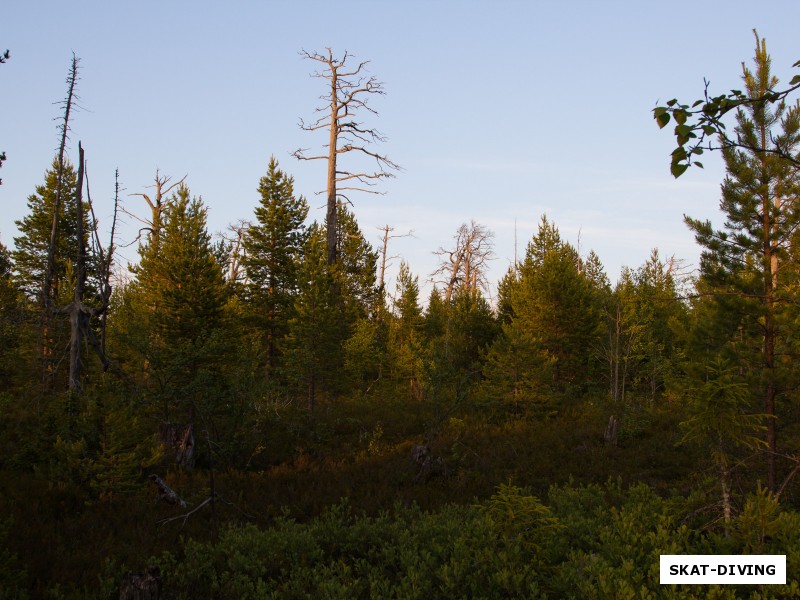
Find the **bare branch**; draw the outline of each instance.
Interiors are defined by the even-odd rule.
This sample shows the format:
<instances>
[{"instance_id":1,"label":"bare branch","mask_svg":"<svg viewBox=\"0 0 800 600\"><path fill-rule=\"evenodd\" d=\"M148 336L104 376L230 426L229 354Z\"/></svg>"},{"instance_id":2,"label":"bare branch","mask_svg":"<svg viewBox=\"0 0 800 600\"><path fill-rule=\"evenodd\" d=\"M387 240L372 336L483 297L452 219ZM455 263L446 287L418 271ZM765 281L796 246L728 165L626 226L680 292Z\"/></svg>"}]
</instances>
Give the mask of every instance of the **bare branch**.
<instances>
[{"instance_id":1,"label":"bare branch","mask_svg":"<svg viewBox=\"0 0 800 600\"><path fill-rule=\"evenodd\" d=\"M387 157L367 149L366 144L385 141L385 137L377 130L364 125L356 119L359 112L378 114L367 102L372 95L384 95L383 84L374 77L365 74L368 61L361 61L354 67L348 65L348 61L354 57L346 50L340 59L336 57L329 46L324 53L301 50L300 55L321 65L322 69L312 73L312 77L324 79L329 83L329 92L321 97L325 104L316 108L315 112L321 115L315 122L307 124L300 119L300 129L313 132L323 130L328 131L327 155L307 156L305 149L299 149L291 154L298 160L328 160L326 225L327 229L327 258L330 265L336 263L337 243L337 219L336 208L340 195L337 190L337 184L343 181L355 180L368 187L374 185L374 180L389 177L387 170L399 170L399 166ZM351 152L359 152L376 160L378 172L373 173L352 173L336 168L339 157ZM346 187L341 190L377 192L357 187Z\"/></svg>"},{"instance_id":2,"label":"bare branch","mask_svg":"<svg viewBox=\"0 0 800 600\"><path fill-rule=\"evenodd\" d=\"M469 226L465 223L460 226L454 238L455 246L453 250L440 248L433 253L440 257L440 265L431 275L431 282L443 284L444 288L445 301L449 301L454 291L460 289L470 293L477 294L480 290L488 291L489 285L485 266L487 262L494 259L494 233L484 226L472 221Z\"/></svg>"}]
</instances>

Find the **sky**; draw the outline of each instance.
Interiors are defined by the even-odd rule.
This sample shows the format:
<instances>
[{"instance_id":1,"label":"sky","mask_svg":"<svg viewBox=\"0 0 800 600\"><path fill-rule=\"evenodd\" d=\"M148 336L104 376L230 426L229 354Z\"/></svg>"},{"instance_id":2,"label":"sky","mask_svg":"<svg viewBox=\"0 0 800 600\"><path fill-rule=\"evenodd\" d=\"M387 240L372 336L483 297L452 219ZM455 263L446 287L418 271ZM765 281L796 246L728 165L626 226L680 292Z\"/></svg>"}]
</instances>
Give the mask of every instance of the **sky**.
<instances>
[{"instance_id":1,"label":"sky","mask_svg":"<svg viewBox=\"0 0 800 600\"><path fill-rule=\"evenodd\" d=\"M300 56L300 50L346 52L369 62L368 71L384 83L386 92L371 103L380 115L363 119L386 135L387 141L376 148L404 168L380 187L383 195L353 194L353 210L367 239L378 247L383 225L414 236L391 240L392 275L403 258L428 294L438 247L450 247L459 224L475 220L495 233L495 255L489 279L496 282L524 250L544 213L583 255L594 249L613 284L624 266L638 268L656 247L662 256L681 260L687 273L697 267L700 250L683 222L684 214L722 224L718 190L725 173L719 155L704 158L705 170L692 169L677 181L669 173L669 155L675 143L671 131L657 129L651 108L673 97L690 102L702 96L705 77L716 94L740 87L742 62L753 63L754 27L767 42L776 76L787 82L800 55L797 33L800 4L794 1L657 3L636 1L354 1L139 1L134 3L18 1L4 7L0 21L0 51L8 47L12 58L0 68L0 149L8 155L0 173L0 241L10 247L18 233L15 222L27 214L27 197L42 183L58 147L57 121L72 53L80 57L79 110L71 121L70 157L76 159L78 140L85 149L93 201L106 240L113 204L115 169L119 169L124 207L133 214L147 215L145 203L136 193L147 192L157 171L176 180L186 175L188 187L208 205L210 232L224 232L230 224L253 218L259 181L272 155L295 181L295 192L308 198L312 219L323 220L326 165L321 161L299 162L290 155L297 147L321 149L326 135L302 131L297 123L313 119L325 90L322 80L310 77L316 66ZM118 242L135 242L136 220L126 216ZM119 250L120 262L137 260L136 243Z\"/></svg>"}]
</instances>

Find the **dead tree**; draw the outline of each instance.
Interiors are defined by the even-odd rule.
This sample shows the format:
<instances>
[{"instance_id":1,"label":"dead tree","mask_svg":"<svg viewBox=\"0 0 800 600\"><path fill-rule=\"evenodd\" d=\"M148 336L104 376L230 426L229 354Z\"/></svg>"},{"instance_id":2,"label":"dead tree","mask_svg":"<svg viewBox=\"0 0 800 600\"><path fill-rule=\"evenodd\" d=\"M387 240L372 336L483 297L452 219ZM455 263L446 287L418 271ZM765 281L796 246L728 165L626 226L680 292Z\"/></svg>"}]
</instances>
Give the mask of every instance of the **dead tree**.
<instances>
[{"instance_id":1,"label":"dead tree","mask_svg":"<svg viewBox=\"0 0 800 600\"><path fill-rule=\"evenodd\" d=\"M42 308L40 330L41 357L44 365L42 375L45 381L55 370L49 362L51 354L49 339L51 332L53 317L55 313L53 300L58 294L58 290L54 288L56 266L55 253L54 249L58 238L58 222L64 195L63 182L66 163L66 145L70 129L70 118L77 98L76 93L79 60L73 52L72 59L67 79L67 94L62 103L64 111L58 126L60 137L57 159L56 187L50 236L48 246L47 263L41 290L41 304Z\"/></svg>"},{"instance_id":2,"label":"dead tree","mask_svg":"<svg viewBox=\"0 0 800 600\"><path fill-rule=\"evenodd\" d=\"M82 351L84 340L88 341L101 360L104 370L109 368L111 363L99 341L90 326L91 318L105 315L111 299L110 272L114 246L113 235L116 223L112 224L112 237L108 251L101 256L101 283L99 303L96 307L84 304L87 276L87 251L83 226L85 216L84 212L83 191L85 172L84 151L79 141L79 161L75 199L77 248L75 266L75 284L72 303L62 307L56 307L45 293L47 311L53 313L68 314L70 319L69 392L76 394L81 394ZM48 260L54 262L55 247L51 245L48 250Z\"/></svg>"},{"instance_id":3,"label":"dead tree","mask_svg":"<svg viewBox=\"0 0 800 600\"><path fill-rule=\"evenodd\" d=\"M455 246L451 251L441 247L435 253L440 259L440 265L433 273L431 277L434 283L442 284L444 288L445 301L449 301L455 291L462 290L475 294L482 290L486 291L490 288L487 276L488 262L494 258L494 233L484 226L471 221L469 225L465 223L460 226L454 238Z\"/></svg>"},{"instance_id":4,"label":"dead tree","mask_svg":"<svg viewBox=\"0 0 800 600\"><path fill-rule=\"evenodd\" d=\"M221 233L222 242L227 245L228 249L227 279L230 284L247 283L247 276L244 267L244 261L246 257L246 252L244 240L251 223L246 220L239 219L236 223L230 224L227 229L227 233Z\"/></svg>"},{"instance_id":5,"label":"dead tree","mask_svg":"<svg viewBox=\"0 0 800 600\"><path fill-rule=\"evenodd\" d=\"M10 54L9 50L6 50L2 53L0 53L0 64L3 64L10 58ZM6 155L4 151L0 151L0 167L2 167L3 162L7 159ZM0 179L0 186L2 183L2 179Z\"/></svg>"},{"instance_id":6,"label":"dead tree","mask_svg":"<svg viewBox=\"0 0 800 600\"><path fill-rule=\"evenodd\" d=\"M143 232L148 232L148 240L152 247L157 248L160 237L160 233L163 226L162 219L162 214L166 204L165 197L175 188L183 184L187 176L187 174L177 182L170 184L171 176L160 176L158 169L155 176L154 184L148 187L154 188L155 192L151 196L145 193L141 193L129 194L132 196L141 196L145 201L150 209L150 218L142 218L124 209L123 212L137 220L144 225L139 230L138 240Z\"/></svg>"},{"instance_id":7,"label":"dead tree","mask_svg":"<svg viewBox=\"0 0 800 600\"><path fill-rule=\"evenodd\" d=\"M87 195L89 199L89 207L92 218L93 246L95 254L100 258L99 273L99 287L101 295L101 302L107 306L110 302L112 291L110 283L113 263L114 244L119 208L119 194L120 190L119 177L119 169L115 169L115 184L114 207L108 252L104 251L98 235L98 223L88 189L88 177L87 181ZM101 334L100 345L103 355L105 355L106 343L106 330L108 311L104 310L101 315Z\"/></svg>"},{"instance_id":8,"label":"dead tree","mask_svg":"<svg viewBox=\"0 0 800 600\"><path fill-rule=\"evenodd\" d=\"M381 240L382 244L381 248L381 262L379 272L379 289L383 291L385 283L385 270L388 262L398 257L396 256L387 256L388 250L388 244L390 239L406 237L413 237L413 230L405 234L391 235L390 234L394 229L387 224L383 227L379 228L382 233Z\"/></svg>"},{"instance_id":9,"label":"dead tree","mask_svg":"<svg viewBox=\"0 0 800 600\"><path fill-rule=\"evenodd\" d=\"M82 390L81 382L82 352L85 339L99 356L105 371L111 364L100 342L90 327L90 318L104 315L108 309L111 297L110 274L113 257L118 195L115 200L114 219L111 230L111 239L107 253L103 253L97 234L97 220L94 216L85 168L86 164L82 144L78 144L79 155L77 181L74 202L76 220L75 281L72 303L61 307L56 306L53 298L52 288L55 271L55 249L58 232L58 219L63 192L62 188L66 145L69 129L69 118L76 99L75 88L78 77L78 58L73 54L70 71L67 79L68 91L64 104L64 116L59 128L61 135L57 165L57 186L53 212L53 218L47 256L47 268L42 286L43 316L43 349L47 333L49 319L56 314L68 314L70 319L69 372L68 386L70 393L79 394ZM86 178L88 204L93 216L93 241L100 256L100 297L96 307L84 303L88 272L86 238L84 230L85 210L83 199L83 187Z\"/></svg>"},{"instance_id":10,"label":"dead tree","mask_svg":"<svg viewBox=\"0 0 800 600\"><path fill-rule=\"evenodd\" d=\"M364 125L358 118L360 113L378 114L369 104L369 99L374 95L384 95L383 83L366 73L367 60L352 66L347 62L355 57L346 51L341 58L335 58L330 47L326 53L300 51L301 56L320 64L323 70L312 73L312 77L328 80L329 91L320 98L327 103L315 110L322 115L312 123L307 124L301 119L300 128L307 131L328 130L327 154L311 155L306 154L308 149L298 149L291 154L299 160L327 160L327 263L332 266L337 260L337 206L340 199L349 202L346 192L359 191L377 194L381 193L373 188L380 179L394 177L393 171L401 169L385 155L372 151L369 146L374 143L387 141L385 137L376 129ZM339 163L339 156L349 153L354 153L375 161L377 170L345 170Z\"/></svg>"},{"instance_id":11,"label":"dead tree","mask_svg":"<svg viewBox=\"0 0 800 600\"><path fill-rule=\"evenodd\" d=\"M42 299L46 314L50 312L53 279L55 275L55 255L54 250L58 233L58 217L62 200L65 162L66 143L70 129L69 120L77 97L75 92L78 79L78 68L79 60L73 52L70 70L66 82L68 86L67 96L63 102L64 108L64 115L59 125L60 137L60 142L57 160L57 183L50 237L47 268L42 291Z\"/></svg>"},{"instance_id":12,"label":"dead tree","mask_svg":"<svg viewBox=\"0 0 800 600\"><path fill-rule=\"evenodd\" d=\"M70 392L79 393L81 389L80 377L81 369L81 354L83 335L88 321L86 312L84 312L83 300L87 273L86 268L86 248L84 240L83 222L84 218L82 192L85 162L83 149L79 141L79 159L78 178L75 201L76 215L76 237L78 241L75 284L73 298L73 302L66 308L70 316L70 347L69 388Z\"/></svg>"},{"instance_id":13,"label":"dead tree","mask_svg":"<svg viewBox=\"0 0 800 600\"><path fill-rule=\"evenodd\" d=\"M160 443L175 453L175 463L187 471L193 468L195 460L195 441L193 423L183 425L174 423L161 423L159 427L158 438Z\"/></svg>"}]
</instances>

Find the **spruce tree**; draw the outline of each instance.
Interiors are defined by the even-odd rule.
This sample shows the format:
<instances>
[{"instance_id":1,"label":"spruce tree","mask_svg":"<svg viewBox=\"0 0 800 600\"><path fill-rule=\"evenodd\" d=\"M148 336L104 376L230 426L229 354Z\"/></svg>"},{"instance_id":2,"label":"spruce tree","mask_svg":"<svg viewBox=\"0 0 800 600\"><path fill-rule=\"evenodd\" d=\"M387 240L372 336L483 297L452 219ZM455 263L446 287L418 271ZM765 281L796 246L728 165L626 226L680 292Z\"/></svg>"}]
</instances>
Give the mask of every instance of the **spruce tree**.
<instances>
[{"instance_id":1,"label":"spruce tree","mask_svg":"<svg viewBox=\"0 0 800 600\"><path fill-rule=\"evenodd\" d=\"M393 373L392 381L402 389L406 390L407 395L412 398L418 398L421 391L422 361L422 310L419 303L419 289L418 276L412 276L407 263L401 262L397 280L397 291L394 303L394 313L391 323L389 346Z\"/></svg>"},{"instance_id":2,"label":"spruce tree","mask_svg":"<svg viewBox=\"0 0 800 600\"><path fill-rule=\"evenodd\" d=\"M278 365L280 340L288 333L288 323L294 316L294 304L298 291L298 277L307 234L304 222L308 213L308 206L305 199L294 195L293 180L278 168L278 163L273 156L268 165L267 174L260 180L258 190L261 197L259 206L255 210L256 222L247 229L243 240L244 250L243 263L247 274L246 301L248 312L253 318L253 325L263 336L268 372L272 373Z\"/></svg>"},{"instance_id":3,"label":"spruce tree","mask_svg":"<svg viewBox=\"0 0 800 600\"><path fill-rule=\"evenodd\" d=\"M336 311L336 298L332 292L333 283L327 262L325 230L315 223L310 226L304 250L299 279L299 289L294 308L294 317L289 324L289 333L286 339L287 369L298 394L305 397L309 412L313 412L317 402L318 391L332 388L331 382L336 376L337 368L341 368L341 346L342 340L340 311Z\"/></svg>"},{"instance_id":4,"label":"spruce tree","mask_svg":"<svg viewBox=\"0 0 800 600\"><path fill-rule=\"evenodd\" d=\"M58 158L55 158L50 169L46 171L44 184L36 187L35 193L28 197L28 215L16 222L20 235L14 238L14 248L12 252L15 284L35 309L28 313L37 330L35 335L40 371L47 385L60 387L61 383L54 379L60 374L66 376L66 370L58 367L64 357L62 353L69 340L69 318L64 314L50 314L42 296L48 267L48 251L59 183L58 178ZM74 202L77 185L77 174L72 164L65 160L61 182L61 201L59 205L54 251L53 276L49 290L48 301L57 306L67 306L72 300L74 283L76 275L73 268L77 255L78 246L76 212ZM84 236L83 245L88 245L89 219L84 217L83 228ZM92 293L91 284L87 292Z\"/></svg>"},{"instance_id":5,"label":"spruce tree","mask_svg":"<svg viewBox=\"0 0 800 600\"><path fill-rule=\"evenodd\" d=\"M498 332L497 320L487 300L480 294L479 290L461 287L448 299L446 289L443 298L434 287L423 322L424 340L424 351L423 355L426 396L444 411L451 410L453 403L457 404L469 399L483 376L483 353L492 344Z\"/></svg>"},{"instance_id":6,"label":"spruce tree","mask_svg":"<svg viewBox=\"0 0 800 600\"><path fill-rule=\"evenodd\" d=\"M337 255L339 263L331 271L341 289L343 316L348 325L352 325L357 319L373 316L378 312L382 298L377 283L377 267L379 254L365 238L353 213L343 205L338 210L337 226L338 230L337 243Z\"/></svg>"},{"instance_id":7,"label":"spruce tree","mask_svg":"<svg viewBox=\"0 0 800 600\"><path fill-rule=\"evenodd\" d=\"M577 251L569 244L563 241L557 228L543 216L537 233L528 245L525 258L516 272L509 275L504 282L503 302L501 306L502 334L488 353L485 392L518 402L523 399L536 402L568 392L582 393L589 388L597 369L596 352L600 339L600 312L595 281L587 276ZM597 280L597 268L593 268L592 275Z\"/></svg>"},{"instance_id":8,"label":"spruce tree","mask_svg":"<svg viewBox=\"0 0 800 600\"><path fill-rule=\"evenodd\" d=\"M193 421L201 402L207 408L215 386L221 385L221 370L225 359L220 354L225 345L225 307L230 291L224 280L221 268L215 258L211 239L206 226L207 210L200 199L191 199L189 189L181 185L165 210L163 228L157 248L149 243L140 249L142 258L136 270L137 280L127 288L123 308L122 337L132 351L144 359L145 376L157 385L157 394L162 400L162 418L167 421L176 417L175 408L179 406L181 414Z\"/></svg>"},{"instance_id":9,"label":"spruce tree","mask_svg":"<svg viewBox=\"0 0 800 600\"><path fill-rule=\"evenodd\" d=\"M47 257L58 183L58 162L56 158L52 166L45 174L45 184L36 187L35 193L28 197L28 215L21 220L15 221L21 235L15 238L13 255L16 283L29 299L41 301L40 297L47 267ZM55 269L52 288L52 300L58 299L59 294L69 294L65 287L70 266L75 259L77 245L75 213L71 208L77 185L77 175L72 163L65 162L61 186L63 200L59 208L58 223L55 251ZM89 232L88 219L83 230Z\"/></svg>"},{"instance_id":10,"label":"spruce tree","mask_svg":"<svg viewBox=\"0 0 800 600\"><path fill-rule=\"evenodd\" d=\"M376 269L378 254L364 238L353 214L340 205L337 222L339 230L336 264L330 265L327 261L326 229L316 223L310 226L299 281L299 292L295 304L296 312L287 337L287 363L292 365L294 382L306 396L309 409L313 410L318 392L322 391L334 396L345 391L353 369L345 369L350 350L350 364L355 365L356 355L363 355L364 350L377 348L383 353L382 329L375 320L380 313L382 296L376 284ZM382 358L375 364L359 366L357 376L362 379L370 376L362 370L373 370L382 364Z\"/></svg>"}]
</instances>

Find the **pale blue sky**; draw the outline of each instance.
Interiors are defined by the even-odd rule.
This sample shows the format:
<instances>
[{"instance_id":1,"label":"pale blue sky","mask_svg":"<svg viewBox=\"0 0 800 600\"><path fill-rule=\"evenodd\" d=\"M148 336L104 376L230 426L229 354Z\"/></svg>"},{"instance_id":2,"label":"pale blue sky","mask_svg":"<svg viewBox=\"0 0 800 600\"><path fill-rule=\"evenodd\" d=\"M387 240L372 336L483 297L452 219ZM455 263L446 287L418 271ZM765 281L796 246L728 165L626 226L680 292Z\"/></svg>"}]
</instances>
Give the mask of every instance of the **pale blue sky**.
<instances>
[{"instance_id":1,"label":"pale blue sky","mask_svg":"<svg viewBox=\"0 0 800 600\"><path fill-rule=\"evenodd\" d=\"M0 46L11 49L12 59L0 68L0 148L9 154L0 174L0 240L10 246L16 233L14 221L25 216L27 196L41 183L57 147L56 119L72 50L81 58L80 111L72 121L72 156L80 139L86 149L95 208L105 225L111 210L115 167L127 194L145 191L157 169L178 179L187 173L189 188L207 202L212 232L240 219L250 219L258 199L256 188L271 154L296 181L296 191L309 197L313 218L323 218L324 163L299 163L288 154L298 146L318 148L325 139L298 130L298 119L311 117L324 91L321 82L308 76L315 66L299 57L299 49L347 51L370 62L370 71L386 84L387 95L374 101L381 116L373 122L390 140L380 148L405 170L383 186L386 196L354 195L354 210L368 239L378 244L378 227L388 224L400 233L413 229L416 237L396 240L389 252L403 256L423 282L437 265L433 250L448 244L460 223L474 219L497 234L492 280L503 275L514 255L514 221L521 255L543 212L559 226L563 236L586 252L596 250L613 283L623 265L640 266L654 247L696 266L699 251L681 220L684 213L721 222L717 210L722 169L718 158L706 158L706 171L693 170L676 182L667 172L672 135L656 128L649 113L658 100L700 98L705 75L717 92L740 86L741 61L752 61L754 27L766 38L776 74L787 82L800 55L797 33L800 11L798 2L704 1L670 4L638 1L508 2L300 2L21 2L5 5L0 22ZM127 209L144 215L142 199L124 196ZM131 241L135 224L130 217L121 237ZM123 258L136 260L134 246L120 252Z\"/></svg>"}]
</instances>

